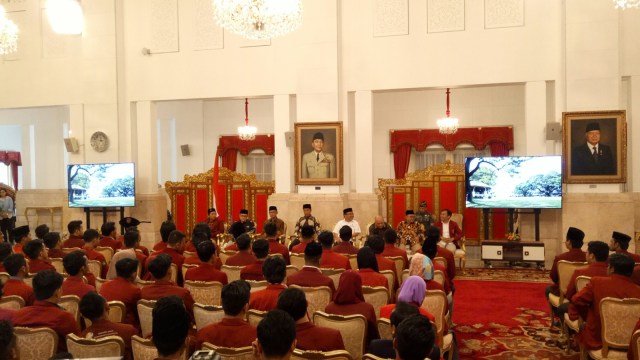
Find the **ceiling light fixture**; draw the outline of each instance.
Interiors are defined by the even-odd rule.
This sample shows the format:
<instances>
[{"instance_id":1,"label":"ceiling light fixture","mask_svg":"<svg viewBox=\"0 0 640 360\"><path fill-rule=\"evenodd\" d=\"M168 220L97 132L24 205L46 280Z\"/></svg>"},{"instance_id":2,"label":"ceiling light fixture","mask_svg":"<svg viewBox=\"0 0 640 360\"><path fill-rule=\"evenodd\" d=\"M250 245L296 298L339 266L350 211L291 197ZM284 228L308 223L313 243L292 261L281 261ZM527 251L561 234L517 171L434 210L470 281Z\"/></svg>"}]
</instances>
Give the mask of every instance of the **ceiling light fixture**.
<instances>
[{"instance_id":1,"label":"ceiling light fixture","mask_svg":"<svg viewBox=\"0 0 640 360\"><path fill-rule=\"evenodd\" d=\"M441 134L447 135L451 135L457 133L459 121L458 118L452 117L450 115L450 90L451 89L447 88L446 95L446 117L437 120L437 125Z\"/></svg>"},{"instance_id":2,"label":"ceiling light fixture","mask_svg":"<svg viewBox=\"0 0 640 360\"><path fill-rule=\"evenodd\" d=\"M255 40L272 38L284 35L294 31L302 25L302 5L301 0L213 0L214 10L214 16L218 25L236 34L246 38Z\"/></svg>"},{"instance_id":3,"label":"ceiling light fixture","mask_svg":"<svg viewBox=\"0 0 640 360\"><path fill-rule=\"evenodd\" d=\"M248 111L248 98L245 98L245 125L238 128L239 139L246 141L254 140L256 135L257 129L257 128L253 126L249 126Z\"/></svg>"}]
</instances>

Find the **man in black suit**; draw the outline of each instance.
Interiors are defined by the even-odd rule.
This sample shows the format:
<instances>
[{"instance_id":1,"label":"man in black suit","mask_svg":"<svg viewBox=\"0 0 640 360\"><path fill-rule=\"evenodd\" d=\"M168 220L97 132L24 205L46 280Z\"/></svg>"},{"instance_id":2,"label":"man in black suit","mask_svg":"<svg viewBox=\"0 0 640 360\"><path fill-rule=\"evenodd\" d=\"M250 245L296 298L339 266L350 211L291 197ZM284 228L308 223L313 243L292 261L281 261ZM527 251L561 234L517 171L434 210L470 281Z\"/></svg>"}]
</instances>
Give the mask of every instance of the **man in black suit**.
<instances>
[{"instance_id":1,"label":"man in black suit","mask_svg":"<svg viewBox=\"0 0 640 360\"><path fill-rule=\"evenodd\" d=\"M572 149L571 170L572 175L616 175L616 163L610 147L600 143L600 128L599 124L594 122L587 125L585 135L586 143Z\"/></svg>"}]
</instances>

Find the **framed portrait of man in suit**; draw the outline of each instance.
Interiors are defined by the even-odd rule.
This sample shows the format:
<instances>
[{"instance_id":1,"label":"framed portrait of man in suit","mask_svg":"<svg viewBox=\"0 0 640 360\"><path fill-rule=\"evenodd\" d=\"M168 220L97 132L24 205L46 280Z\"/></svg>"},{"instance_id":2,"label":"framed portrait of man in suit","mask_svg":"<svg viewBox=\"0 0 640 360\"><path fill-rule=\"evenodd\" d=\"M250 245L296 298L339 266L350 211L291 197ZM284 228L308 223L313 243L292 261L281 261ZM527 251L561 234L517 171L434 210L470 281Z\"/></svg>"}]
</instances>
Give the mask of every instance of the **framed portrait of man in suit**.
<instances>
[{"instance_id":1,"label":"framed portrait of man in suit","mask_svg":"<svg viewBox=\"0 0 640 360\"><path fill-rule=\"evenodd\" d=\"M626 137L626 114L624 110L618 111L576 112L563 112L563 175L565 183L626 183L626 154L627 150Z\"/></svg>"},{"instance_id":2,"label":"framed portrait of man in suit","mask_svg":"<svg viewBox=\"0 0 640 360\"><path fill-rule=\"evenodd\" d=\"M343 147L342 126L341 122L316 122L312 123L294 123L295 131L295 182L296 185L339 185L343 184Z\"/></svg>"}]
</instances>

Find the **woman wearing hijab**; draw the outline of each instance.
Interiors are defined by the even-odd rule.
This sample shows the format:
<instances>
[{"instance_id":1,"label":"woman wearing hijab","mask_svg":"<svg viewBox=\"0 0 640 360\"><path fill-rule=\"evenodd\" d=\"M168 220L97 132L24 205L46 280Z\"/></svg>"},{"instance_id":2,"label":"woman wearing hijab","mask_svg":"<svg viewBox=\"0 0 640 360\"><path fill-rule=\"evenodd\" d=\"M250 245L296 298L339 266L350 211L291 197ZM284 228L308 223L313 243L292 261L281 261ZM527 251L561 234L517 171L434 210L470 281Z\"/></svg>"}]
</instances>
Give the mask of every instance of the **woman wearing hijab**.
<instances>
[{"instance_id":1,"label":"woman wearing hijab","mask_svg":"<svg viewBox=\"0 0 640 360\"><path fill-rule=\"evenodd\" d=\"M411 276L402 283L398 298L398 302L406 302L418 308L421 314L428 317L433 322L435 322L435 317L425 309L421 307L421 306L426 294L426 284L423 278L419 276ZM380 308L380 317L389 319L392 312L395 308L396 304L389 304Z\"/></svg>"},{"instance_id":2,"label":"woman wearing hijab","mask_svg":"<svg viewBox=\"0 0 640 360\"><path fill-rule=\"evenodd\" d=\"M368 324L367 337L367 344L374 339L378 339L379 335L376 323L376 318L375 311L372 305L365 302L362 290L362 279L357 272L350 270L344 272L340 278L338 288L335 293L333 301L325 308L325 312L330 314L345 315L355 315L359 314L364 316L367 320Z\"/></svg>"},{"instance_id":3,"label":"woman wearing hijab","mask_svg":"<svg viewBox=\"0 0 640 360\"><path fill-rule=\"evenodd\" d=\"M384 275L380 274L375 254L371 248L367 247L363 247L358 251L357 256L358 273L362 279L362 285L371 287L382 286L388 290L389 286L387 278Z\"/></svg>"},{"instance_id":4,"label":"woman wearing hijab","mask_svg":"<svg viewBox=\"0 0 640 360\"><path fill-rule=\"evenodd\" d=\"M411 260L409 271L410 276L417 276L422 277L426 285L429 290L440 290L448 294L444 285L437 282L433 280L434 266L430 259L426 256L422 254L418 253L414 254Z\"/></svg>"}]
</instances>

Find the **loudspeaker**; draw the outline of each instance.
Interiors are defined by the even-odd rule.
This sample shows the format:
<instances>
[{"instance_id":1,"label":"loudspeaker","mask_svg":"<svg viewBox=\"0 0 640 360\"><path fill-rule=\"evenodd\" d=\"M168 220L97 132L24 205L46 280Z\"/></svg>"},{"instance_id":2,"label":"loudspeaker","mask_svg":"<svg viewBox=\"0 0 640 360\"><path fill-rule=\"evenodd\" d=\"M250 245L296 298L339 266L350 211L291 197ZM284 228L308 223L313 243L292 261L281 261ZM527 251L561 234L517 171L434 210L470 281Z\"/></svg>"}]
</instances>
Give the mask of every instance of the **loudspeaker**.
<instances>
[{"instance_id":1,"label":"loudspeaker","mask_svg":"<svg viewBox=\"0 0 640 360\"><path fill-rule=\"evenodd\" d=\"M292 131L288 131L290 132L285 132L285 138L286 146L288 147L292 147L294 144L295 139L294 136L294 132Z\"/></svg>"},{"instance_id":2,"label":"loudspeaker","mask_svg":"<svg viewBox=\"0 0 640 360\"><path fill-rule=\"evenodd\" d=\"M190 149L188 144L184 144L186 145L180 145L182 156L189 156L190 154Z\"/></svg>"},{"instance_id":3,"label":"loudspeaker","mask_svg":"<svg viewBox=\"0 0 640 360\"><path fill-rule=\"evenodd\" d=\"M65 147L67 152L74 153L78 152L79 148L78 143L76 138L70 137L72 138L64 138Z\"/></svg>"},{"instance_id":4,"label":"loudspeaker","mask_svg":"<svg viewBox=\"0 0 640 360\"><path fill-rule=\"evenodd\" d=\"M546 140L551 140L558 141L562 140L562 127L560 123L547 123L546 130Z\"/></svg>"}]
</instances>

